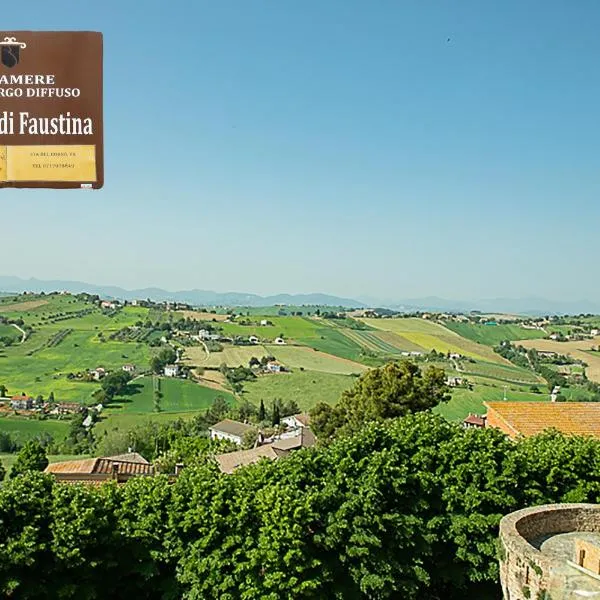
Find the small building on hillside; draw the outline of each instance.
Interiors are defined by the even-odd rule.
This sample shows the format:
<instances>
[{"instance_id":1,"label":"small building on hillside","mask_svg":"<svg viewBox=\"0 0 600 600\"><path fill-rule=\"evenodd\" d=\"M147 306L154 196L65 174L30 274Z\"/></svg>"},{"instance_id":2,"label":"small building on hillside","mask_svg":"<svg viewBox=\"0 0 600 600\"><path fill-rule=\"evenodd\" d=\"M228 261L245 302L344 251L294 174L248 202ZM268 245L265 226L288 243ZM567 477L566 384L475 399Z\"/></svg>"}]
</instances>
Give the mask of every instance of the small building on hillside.
<instances>
[{"instance_id":1,"label":"small building on hillside","mask_svg":"<svg viewBox=\"0 0 600 600\"><path fill-rule=\"evenodd\" d=\"M117 303L112 301L102 301L100 305L102 307L100 308L109 309L113 309L117 308Z\"/></svg>"},{"instance_id":2,"label":"small building on hillside","mask_svg":"<svg viewBox=\"0 0 600 600\"><path fill-rule=\"evenodd\" d=\"M83 411L83 405L79 403L75 402L59 402L50 410L50 414L64 415L69 414L76 414Z\"/></svg>"},{"instance_id":3,"label":"small building on hillside","mask_svg":"<svg viewBox=\"0 0 600 600\"><path fill-rule=\"evenodd\" d=\"M278 338L275 338L274 343L278 345L285 345L286 343L284 339L280 337L276 337Z\"/></svg>"},{"instance_id":4,"label":"small building on hillside","mask_svg":"<svg viewBox=\"0 0 600 600\"><path fill-rule=\"evenodd\" d=\"M288 452L294 450L313 447L316 443L316 437L309 427L302 427L296 436L290 437L282 438L273 442L272 446L275 450Z\"/></svg>"},{"instance_id":5,"label":"small building on hillside","mask_svg":"<svg viewBox=\"0 0 600 600\"><path fill-rule=\"evenodd\" d=\"M485 428L486 420L486 415L478 415L471 413L463 420L463 427L468 429L471 428Z\"/></svg>"},{"instance_id":6,"label":"small building on hillside","mask_svg":"<svg viewBox=\"0 0 600 600\"><path fill-rule=\"evenodd\" d=\"M258 344L260 340L259 339L259 338L253 335L250 335L248 339L251 344Z\"/></svg>"},{"instance_id":7,"label":"small building on hillside","mask_svg":"<svg viewBox=\"0 0 600 600\"><path fill-rule=\"evenodd\" d=\"M582 435L600 438L600 403L594 402L584 402L504 401L483 402L487 410L486 419L486 427L497 427L513 439L535 435L547 429L553 428L567 435Z\"/></svg>"},{"instance_id":8,"label":"small building on hillside","mask_svg":"<svg viewBox=\"0 0 600 600\"><path fill-rule=\"evenodd\" d=\"M92 370L91 369L90 374L94 380L98 381L102 379L102 378L106 376L107 372L104 368L100 367L97 368Z\"/></svg>"},{"instance_id":9,"label":"small building on hillside","mask_svg":"<svg viewBox=\"0 0 600 600\"><path fill-rule=\"evenodd\" d=\"M30 410L33 408L34 400L32 397L25 395L18 395L12 397L10 401L10 405L12 409L17 410Z\"/></svg>"},{"instance_id":10,"label":"small building on hillside","mask_svg":"<svg viewBox=\"0 0 600 600\"><path fill-rule=\"evenodd\" d=\"M143 476L152 476L156 473L154 467L140 454L132 452L122 455L52 463L47 466L44 472L52 474L61 483L84 483L96 485L109 481L115 481L119 483L123 483L134 477Z\"/></svg>"},{"instance_id":11,"label":"small building on hillside","mask_svg":"<svg viewBox=\"0 0 600 600\"><path fill-rule=\"evenodd\" d=\"M179 366L176 364L169 364L164 367L164 375L167 377L177 377L179 374Z\"/></svg>"},{"instance_id":12,"label":"small building on hillside","mask_svg":"<svg viewBox=\"0 0 600 600\"><path fill-rule=\"evenodd\" d=\"M131 374L135 372L135 365L131 364L124 364L122 368L123 371Z\"/></svg>"},{"instance_id":13,"label":"small building on hillside","mask_svg":"<svg viewBox=\"0 0 600 600\"><path fill-rule=\"evenodd\" d=\"M450 387L458 387L464 384L464 380L462 377L458 377L454 376L452 377L448 377L446 380L446 384Z\"/></svg>"},{"instance_id":14,"label":"small building on hillside","mask_svg":"<svg viewBox=\"0 0 600 600\"><path fill-rule=\"evenodd\" d=\"M310 426L310 418L308 414L304 413L300 413L300 414L288 416L281 419L281 423L285 425L290 429L298 429Z\"/></svg>"},{"instance_id":15,"label":"small building on hillside","mask_svg":"<svg viewBox=\"0 0 600 600\"><path fill-rule=\"evenodd\" d=\"M244 450L217 455L216 459L220 469L224 473L230 474L238 468L255 463L263 459L272 460L276 460L286 457L292 452L305 448L309 448L315 445L317 439L309 428L307 427L300 430L298 434L292 437L281 438L273 442L258 446L249 450Z\"/></svg>"},{"instance_id":16,"label":"small building on hillside","mask_svg":"<svg viewBox=\"0 0 600 600\"><path fill-rule=\"evenodd\" d=\"M228 440L238 445L242 445L244 435L248 432L255 429L253 426L229 419L225 419L209 428L210 438L212 440Z\"/></svg>"},{"instance_id":17,"label":"small building on hillside","mask_svg":"<svg viewBox=\"0 0 600 600\"><path fill-rule=\"evenodd\" d=\"M263 445L252 449L220 454L215 457L220 470L224 473L229 474L233 473L237 468L256 463L263 459L275 461L288 452L284 451L278 451L271 445Z\"/></svg>"},{"instance_id":18,"label":"small building on hillside","mask_svg":"<svg viewBox=\"0 0 600 600\"><path fill-rule=\"evenodd\" d=\"M267 326L269 323L267 319L263 319L260 321L260 325L263 326Z\"/></svg>"},{"instance_id":19,"label":"small building on hillside","mask_svg":"<svg viewBox=\"0 0 600 600\"><path fill-rule=\"evenodd\" d=\"M275 360L273 361L268 361L265 367L267 371L274 373L278 373L284 371L284 369L283 365L279 362Z\"/></svg>"}]
</instances>

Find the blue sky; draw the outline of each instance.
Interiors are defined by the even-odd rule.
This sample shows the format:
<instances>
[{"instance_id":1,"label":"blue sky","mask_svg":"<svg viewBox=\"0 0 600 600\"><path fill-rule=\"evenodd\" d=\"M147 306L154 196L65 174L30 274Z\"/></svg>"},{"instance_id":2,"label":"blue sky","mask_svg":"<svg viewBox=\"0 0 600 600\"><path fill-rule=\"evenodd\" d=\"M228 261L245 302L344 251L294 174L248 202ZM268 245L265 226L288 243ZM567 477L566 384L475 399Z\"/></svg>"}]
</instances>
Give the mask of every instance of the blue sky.
<instances>
[{"instance_id":1,"label":"blue sky","mask_svg":"<svg viewBox=\"0 0 600 600\"><path fill-rule=\"evenodd\" d=\"M487 1L246 0L201 2L25 1L3 8L3 29L91 29L105 33L105 188L100 191L0 190L0 274L79 280L132 287L194 288L261 293L315 292L394 299L433 295L457 299L537 295L555 299L591 299L598 296L600 157L599 3L594 0Z\"/></svg>"}]
</instances>

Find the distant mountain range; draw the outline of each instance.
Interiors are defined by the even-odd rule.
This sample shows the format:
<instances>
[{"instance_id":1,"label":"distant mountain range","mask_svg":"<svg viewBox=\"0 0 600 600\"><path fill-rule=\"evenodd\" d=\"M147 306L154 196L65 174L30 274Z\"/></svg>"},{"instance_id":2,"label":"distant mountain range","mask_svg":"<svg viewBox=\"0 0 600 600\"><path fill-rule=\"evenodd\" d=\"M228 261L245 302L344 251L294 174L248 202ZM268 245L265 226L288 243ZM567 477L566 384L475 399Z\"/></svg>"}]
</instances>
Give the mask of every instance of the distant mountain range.
<instances>
[{"instance_id":1,"label":"distant mountain range","mask_svg":"<svg viewBox=\"0 0 600 600\"><path fill-rule=\"evenodd\" d=\"M351 308L381 307L403 312L410 312L418 310L448 312L466 312L477 310L486 313L504 313L530 315L591 313L600 314L600 302L584 300L580 301L555 301L538 297L520 298L503 298L476 300L452 300L436 297L426 297L401 300L385 300L364 296L357 299L352 299L319 293L305 294L282 294L267 296L246 293L230 292L222 293L197 289L171 292L160 288L148 288L129 290L114 286L103 286L74 281L26 279L10 276L0 276L0 292L16 292L30 291L37 292L68 291L72 293L86 292L99 295L104 298L127 300L150 298L155 301L177 301L199 306L244 306L253 307L270 306L278 304L295 305L313 305L336 306Z\"/></svg>"},{"instance_id":2,"label":"distant mountain range","mask_svg":"<svg viewBox=\"0 0 600 600\"><path fill-rule=\"evenodd\" d=\"M351 308L366 308L365 304L356 300L318 293L310 294L281 294L269 296L262 296L254 294L231 292L221 293L197 289L173 292L158 288L149 288L129 290L114 286L103 286L74 281L26 279L8 276L0 276L0 291L9 292L18 292L29 291L38 292L67 291L73 293L85 292L98 295L104 298L127 300L142 299L150 298L155 301L176 301L199 306L245 306L249 307L272 306L277 304L296 305L314 305L337 306Z\"/></svg>"}]
</instances>

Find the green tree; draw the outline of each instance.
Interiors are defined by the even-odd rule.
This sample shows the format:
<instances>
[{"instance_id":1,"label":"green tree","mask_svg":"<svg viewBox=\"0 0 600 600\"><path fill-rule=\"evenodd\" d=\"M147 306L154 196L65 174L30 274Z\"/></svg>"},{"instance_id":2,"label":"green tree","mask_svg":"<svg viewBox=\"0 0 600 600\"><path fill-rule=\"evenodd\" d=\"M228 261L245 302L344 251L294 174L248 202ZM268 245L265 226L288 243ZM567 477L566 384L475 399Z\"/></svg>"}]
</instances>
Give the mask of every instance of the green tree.
<instances>
[{"instance_id":1,"label":"green tree","mask_svg":"<svg viewBox=\"0 0 600 600\"><path fill-rule=\"evenodd\" d=\"M430 365L423 372L416 364L408 361L391 362L382 367L368 371L359 378L353 387L343 393L339 404L329 411L321 405L317 414L318 427L323 426L325 430L337 429L341 426L350 431L357 431L367 422L404 416L408 414L427 410L450 399L449 389L445 382L446 378L443 370ZM323 420L328 421L330 425L324 425Z\"/></svg>"},{"instance_id":2,"label":"green tree","mask_svg":"<svg viewBox=\"0 0 600 600\"><path fill-rule=\"evenodd\" d=\"M162 393L159 389L155 389L153 393L153 410L156 412L160 412L161 408L160 404L162 397Z\"/></svg>"},{"instance_id":3,"label":"green tree","mask_svg":"<svg viewBox=\"0 0 600 600\"><path fill-rule=\"evenodd\" d=\"M177 354L171 347L163 349L155 356L150 360L150 365L153 373L158 374L162 373L166 365L174 363L177 359Z\"/></svg>"},{"instance_id":4,"label":"green tree","mask_svg":"<svg viewBox=\"0 0 600 600\"><path fill-rule=\"evenodd\" d=\"M105 401L110 401L117 396L125 393L127 389L127 385L131 379L131 375L129 373L122 371L116 371L118 372L110 373L102 379L101 387L105 395Z\"/></svg>"},{"instance_id":5,"label":"green tree","mask_svg":"<svg viewBox=\"0 0 600 600\"><path fill-rule=\"evenodd\" d=\"M213 401L206 414L207 423L212 424L216 423L226 417L229 411L229 406L227 402L223 396L217 396Z\"/></svg>"},{"instance_id":6,"label":"green tree","mask_svg":"<svg viewBox=\"0 0 600 600\"><path fill-rule=\"evenodd\" d=\"M0 384L0 397L6 397L8 390L8 389L4 384Z\"/></svg>"},{"instance_id":7,"label":"green tree","mask_svg":"<svg viewBox=\"0 0 600 600\"><path fill-rule=\"evenodd\" d=\"M276 426L280 424L281 418L281 410L280 401L276 399L273 403L271 414L271 422L272 426Z\"/></svg>"},{"instance_id":8,"label":"green tree","mask_svg":"<svg viewBox=\"0 0 600 600\"><path fill-rule=\"evenodd\" d=\"M258 421L262 423L263 422L265 421L266 417L266 413L263 399L261 398L258 414Z\"/></svg>"},{"instance_id":9,"label":"green tree","mask_svg":"<svg viewBox=\"0 0 600 600\"><path fill-rule=\"evenodd\" d=\"M13 478L19 475L32 471L42 471L48 466L48 459L45 450L38 440L34 439L26 442L22 449L19 452L10 472L10 477Z\"/></svg>"}]
</instances>

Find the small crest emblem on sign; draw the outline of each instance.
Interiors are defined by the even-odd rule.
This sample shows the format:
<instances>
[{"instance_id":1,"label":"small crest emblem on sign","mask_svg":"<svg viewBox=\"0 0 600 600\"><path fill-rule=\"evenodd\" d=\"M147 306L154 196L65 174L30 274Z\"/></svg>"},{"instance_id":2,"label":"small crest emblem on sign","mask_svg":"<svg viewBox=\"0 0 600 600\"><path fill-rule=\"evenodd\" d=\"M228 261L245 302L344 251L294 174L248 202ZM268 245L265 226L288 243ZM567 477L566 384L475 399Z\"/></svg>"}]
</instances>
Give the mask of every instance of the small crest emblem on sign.
<instances>
[{"instance_id":1,"label":"small crest emblem on sign","mask_svg":"<svg viewBox=\"0 0 600 600\"><path fill-rule=\"evenodd\" d=\"M1 52L0 50L0 61L5 67L11 68L15 66L19 63L20 53L20 49L26 48L26 44L22 42L17 42L15 37L7 37L0 43Z\"/></svg>"}]
</instances>

